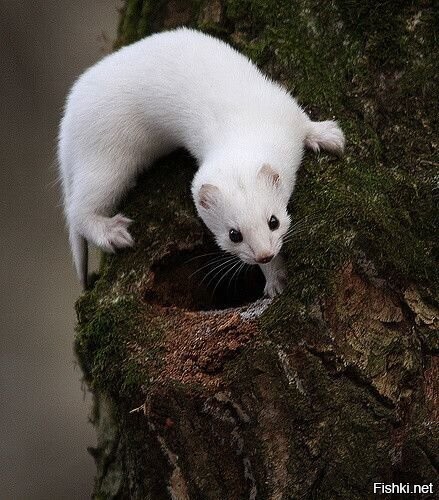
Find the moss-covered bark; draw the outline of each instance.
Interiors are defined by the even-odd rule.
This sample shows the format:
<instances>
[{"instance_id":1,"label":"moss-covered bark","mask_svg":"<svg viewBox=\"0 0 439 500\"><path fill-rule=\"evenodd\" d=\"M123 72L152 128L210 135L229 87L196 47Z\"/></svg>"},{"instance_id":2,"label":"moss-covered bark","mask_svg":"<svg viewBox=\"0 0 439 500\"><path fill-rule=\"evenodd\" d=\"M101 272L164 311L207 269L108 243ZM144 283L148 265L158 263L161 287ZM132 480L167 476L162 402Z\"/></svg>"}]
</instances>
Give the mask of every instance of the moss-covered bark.
<instances>
[{"instance_id":1,"label":"moss-covered bark","mask_svg":"<svg viewBox=\"0 0 439 500\"><path fill-rule=\"evenodd\" d=\"M183 24L193 26L228 40L291 90L316 120L337 117L347 135L347 152L343 159L309 155L305 159L290 207L293 220L304 220L294 239L285 246L289 276L288 288L280 298L239 307L240 302L256 298L260 277L251 273L212 295L212 284L197 286L190 274L201 268L199 255L214 251L210 238L195 215L189 191L195 165L185 152L174 153L145 175L124 203L123 211L134 219L135 249L104 259L95 286L78 300L77 354L97 404L94 419L99 438L94 454L98 468L94 493L98 498L205 499L373 498L373 482L433 483L438 488L438 363L437 174L438 10L431 1L362 2L355 0L209 0L127 0L122 12L117 47L153 32Z\"/></svg>"}]
</instances>

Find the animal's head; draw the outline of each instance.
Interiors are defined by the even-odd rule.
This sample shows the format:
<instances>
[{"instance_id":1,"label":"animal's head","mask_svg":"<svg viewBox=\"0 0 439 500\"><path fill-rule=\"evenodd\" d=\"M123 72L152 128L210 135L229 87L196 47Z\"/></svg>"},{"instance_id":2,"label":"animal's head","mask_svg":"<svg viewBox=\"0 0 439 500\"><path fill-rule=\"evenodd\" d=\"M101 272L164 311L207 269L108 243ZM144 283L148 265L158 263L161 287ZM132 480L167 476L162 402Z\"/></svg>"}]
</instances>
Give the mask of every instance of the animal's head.
<instances>
[{"instance_id":1,"label":"animal's head","mask_svg":"<svg viewBox=\"0 0 439 500\"><path fill-rule=\"evenodd\" d=\"M267 263L278 254L282 246L282 240L290 225L290 218L287 212L288 195L287 190L282 184L279 174L269 164L263 164L257 172L242 178L234 176L221 179L214 183L204 183L194 188L193 194L198 213L213 234L219 246L224 250L239 257L242 261L250 264Z\"/></svg>"}]
</instances>

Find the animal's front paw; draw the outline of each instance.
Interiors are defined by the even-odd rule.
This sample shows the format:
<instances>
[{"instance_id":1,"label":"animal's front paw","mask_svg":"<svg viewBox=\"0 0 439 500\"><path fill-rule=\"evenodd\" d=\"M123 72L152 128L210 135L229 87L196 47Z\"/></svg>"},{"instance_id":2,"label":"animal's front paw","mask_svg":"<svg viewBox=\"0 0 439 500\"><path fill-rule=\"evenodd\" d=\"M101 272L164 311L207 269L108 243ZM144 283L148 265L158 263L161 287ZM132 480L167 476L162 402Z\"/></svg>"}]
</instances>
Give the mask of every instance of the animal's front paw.
<instances>
[{"instance_id":1,"label":"animal's front paw","mask_svg":"<svg viewBox=\"0 0 439 500\"><path fill-rule=\"evenodd\" d=\"M277 270L277 272L267 279L266 284L264 290L264 295L268 296L268 297L272 298L282 293L285 288L286 284L287 275L285 269L282 268Z\"/></svg>"},{"instance_id":2,"label":"animal's front paw","mask_svg":"<svg viewBox=\"0 0 439 500\"><path fill-rule=\"evenodd\" d=\"M264 290L264 295L273 298L278 295L283 291L285 287L285 283L280 280L270 280L272 281L266 283Z\"/></svg>"}]
</instances>

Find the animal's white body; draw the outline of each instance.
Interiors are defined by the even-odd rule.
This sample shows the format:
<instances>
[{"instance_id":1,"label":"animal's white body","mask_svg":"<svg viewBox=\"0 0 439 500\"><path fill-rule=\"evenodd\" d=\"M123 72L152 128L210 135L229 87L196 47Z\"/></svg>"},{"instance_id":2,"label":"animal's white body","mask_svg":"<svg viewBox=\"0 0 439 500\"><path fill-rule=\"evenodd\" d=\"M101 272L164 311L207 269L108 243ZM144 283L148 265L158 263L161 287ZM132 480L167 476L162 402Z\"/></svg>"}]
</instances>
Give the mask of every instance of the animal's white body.
<instances>
[{"instance_id":1,"label":"animal's white body","mask_svg":"<svg viewBox=\"0 0 439 500\"><path fill-rule=\"evenodd\" d=\"M151 36L111 54L86 71L75 83L68 97L59 137L59 160L64 192L65 210L76 268L83 284L87 278L87 240L106 251L133 245L133 241L127 228L131 221L120 214L112 214L122 194L134 184L137 174L159 157L179 147L187 148L198 162L199 168L192 185L193 196L199 214L214 234L220 246L249 263L262 262L267 256L276 258L261 266L267 279L266 292L272 296L281 290L284 273L278 252L289 223L286 206L292 193L304 145L316 150L322 147L339 153L343 148L345 138L335 122L312 122L286 90L263 75L252 62L222 41L196 31L184 28ZM245 240L240 243L230 242L229 231L237 228ZM277 211L278 230L268 230L267 221Z\"/></svg>"}]
</instances>

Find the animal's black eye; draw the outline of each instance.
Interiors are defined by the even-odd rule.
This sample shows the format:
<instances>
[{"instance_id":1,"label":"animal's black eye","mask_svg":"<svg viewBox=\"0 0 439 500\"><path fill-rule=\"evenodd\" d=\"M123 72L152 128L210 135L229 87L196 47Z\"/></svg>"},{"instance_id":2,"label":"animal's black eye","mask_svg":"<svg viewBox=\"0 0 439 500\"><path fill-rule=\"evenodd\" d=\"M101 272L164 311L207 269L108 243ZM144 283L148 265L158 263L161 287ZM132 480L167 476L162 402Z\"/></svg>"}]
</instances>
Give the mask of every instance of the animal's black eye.
<instances>
[{"instance_id":1,"label":"animal's black eye","mask_svg":"<svg viewBox=\"0 0 439 500\"><path fill-rule=\"evenodd\" d=\"M268 222L268 225L271 231L273 231L279 228L279 220L273 215L272 215Z\"/></svg>"},{"instance_id":2,"label":"animal's black eye","mask_svg":"<svg viewBox=\"0 0 439 500\"><path fill-rule=\"evenodd\" d=\"M237 230L233 229L230 229L229 234L230 240L235 243L239 243L243 241L243 237L241 232Z\"/></svg>"}]
</instances>

